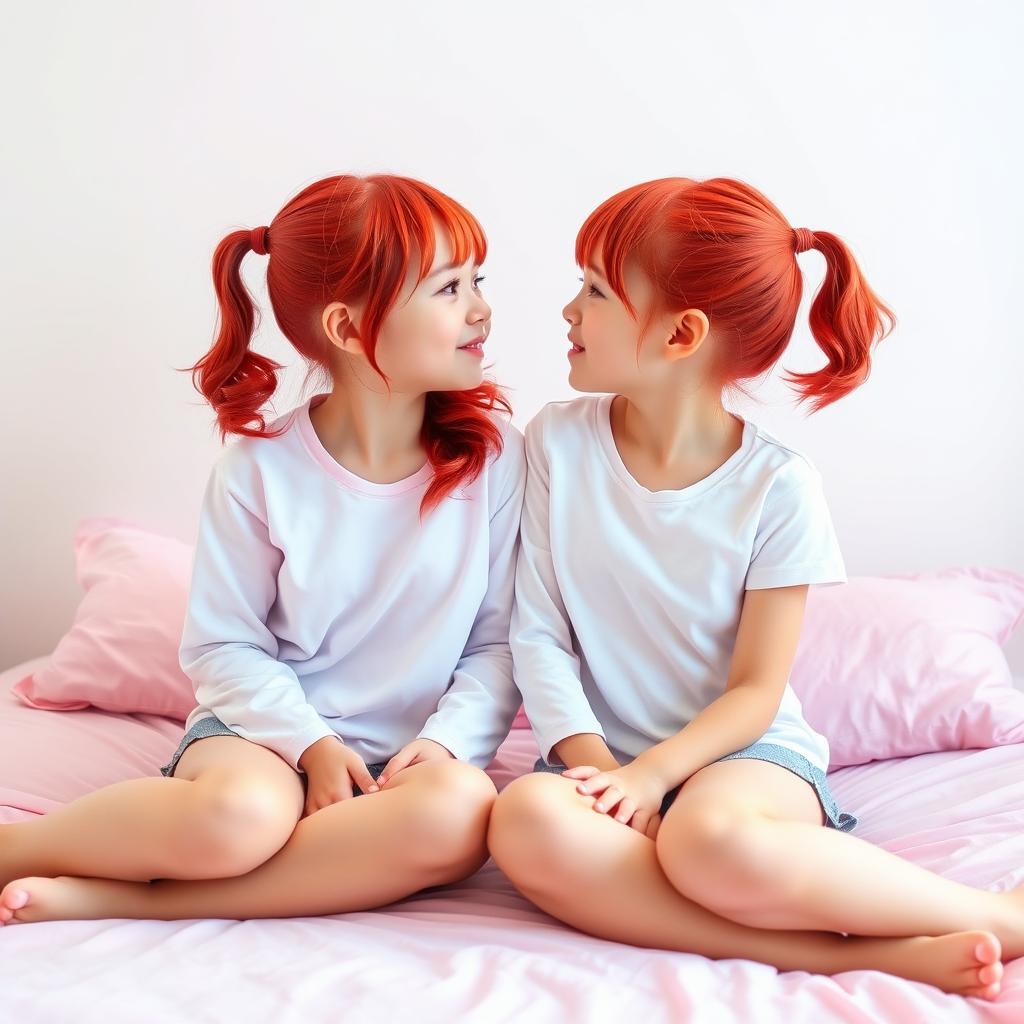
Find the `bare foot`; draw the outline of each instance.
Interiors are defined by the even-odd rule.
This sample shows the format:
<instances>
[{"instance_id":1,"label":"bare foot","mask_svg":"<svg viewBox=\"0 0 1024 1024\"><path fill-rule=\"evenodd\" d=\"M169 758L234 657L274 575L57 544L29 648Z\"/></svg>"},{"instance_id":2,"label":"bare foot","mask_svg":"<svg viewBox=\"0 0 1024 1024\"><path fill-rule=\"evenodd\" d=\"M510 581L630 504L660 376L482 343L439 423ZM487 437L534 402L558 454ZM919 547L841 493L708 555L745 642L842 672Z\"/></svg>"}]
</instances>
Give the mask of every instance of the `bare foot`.
<instances>
[{"instance_id":1,"label":"bare foot","mask_svg":"<svg viewBox=\"0 0 1024 1024\"><path fill-rule=\"evenodd\" d=\"M930 984L946 992L992 1000L999 995L1003 973L1000 940L988 931L965 931L945 935L890 939L851 937L854 941L878 947L878 957L870 956L876 968L898 976ZM27 877L10 882L0 893L0 925L75 919L103 919L129 913L134 917L144 917L138 903L140 883L128 883L115 880L59 876L55 878ZM134 906L128 907L123 894L128 888L133 892Z\"/></svg>"},{"instance_id":2,"label":"bare foot","mask_svg":"<svg viewBox=\"0 0 1024 1024\"><path fill-rule=\"evenodd\" d=\"M118 912L126 908L118 905L126 903L121 893L131 890L133 894L144 893L146 884L106 879L59 876L54 878L38 877L25 877L9 882L0 893L0 926L56 920L92 920L125 916ZM141 913L133 913L134 917L146 916ZM137 906L139 896L135 894L134 899Z\"/></svg>"},{"instance_id":3,"label":"bare foot","mask_svg":"<svg viewBox=\"0 0 1024 1024\"><path fill-rule=\"evenodd\" d=\"M892 945L891 954L888 945L881 946L880 969L911 980L926 982L947 992L993 1000L999 995L1003 973L1000 940L990 931L963 931L940 936L927 936L888 940ZM873 943L880 940L864 938L860 941Z\"/></svg>"}]
</instances>

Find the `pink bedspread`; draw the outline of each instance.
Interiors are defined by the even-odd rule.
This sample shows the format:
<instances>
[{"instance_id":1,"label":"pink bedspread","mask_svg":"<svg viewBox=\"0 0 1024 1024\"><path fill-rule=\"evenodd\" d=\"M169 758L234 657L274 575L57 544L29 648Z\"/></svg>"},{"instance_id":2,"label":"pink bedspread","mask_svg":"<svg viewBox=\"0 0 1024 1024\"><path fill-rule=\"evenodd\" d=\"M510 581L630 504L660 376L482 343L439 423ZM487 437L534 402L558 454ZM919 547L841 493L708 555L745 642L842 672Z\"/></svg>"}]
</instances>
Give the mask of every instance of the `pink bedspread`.
<instances>
[{"instance_id":1,"label":"pink bedspread","mask_svg":"<svg viewBox=\"0 0 1024 1024\"><path fill-rule=\"evenodd\" d=\"M566 927L525 901L491 861L467 882L422 894L373 912L287 920L113 921L57 922L0 928L0 1022L236 1021L308 1024L315 1021L528 1022L532 1024L616 1021L779 1022L1024 1022L1024 957L1008 965L1001 996L995 1003L946 995L932 987L865 970L830 977L788 972L745 960L713 961L695 955L646 950L592 938ZM931 754L838 770L829 777L839 803L860 817L857 834L955 880L999 891L1024 883L1024 748L1023 744L987 750ZM28 709L8 693L12 683L44 659L0 673L0 823L40 814L95 787L130 777L156 774L178 743L182 724L167 719L92 711L56 712ZM529 731L515 730L488 771L500 787L529 767L537 752Z\"/></svg>"}]
</instances>

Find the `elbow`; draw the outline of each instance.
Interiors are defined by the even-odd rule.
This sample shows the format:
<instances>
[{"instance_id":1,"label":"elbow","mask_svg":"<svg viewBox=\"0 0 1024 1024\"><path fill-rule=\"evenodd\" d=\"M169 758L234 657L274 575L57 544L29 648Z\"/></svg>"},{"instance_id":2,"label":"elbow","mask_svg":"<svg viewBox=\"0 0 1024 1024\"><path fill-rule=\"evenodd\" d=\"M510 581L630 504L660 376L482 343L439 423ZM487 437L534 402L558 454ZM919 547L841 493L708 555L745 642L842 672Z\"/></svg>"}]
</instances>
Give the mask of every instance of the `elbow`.
<instances>
[{"instance_id":1,"label":"elbow","mask_svg":"<svg viewBox=\"0 0 1024 1024\"><path fill-rule=\"evenodd\" d=\"M775 720L781 707L782 699L782 694L774 684L770 686L750 683L751 684L741 684L735 688L744 694L745 707L749 712L753 729L759 729L757 736L763 735L770 727Z\"/></svg>"}]
</instances>

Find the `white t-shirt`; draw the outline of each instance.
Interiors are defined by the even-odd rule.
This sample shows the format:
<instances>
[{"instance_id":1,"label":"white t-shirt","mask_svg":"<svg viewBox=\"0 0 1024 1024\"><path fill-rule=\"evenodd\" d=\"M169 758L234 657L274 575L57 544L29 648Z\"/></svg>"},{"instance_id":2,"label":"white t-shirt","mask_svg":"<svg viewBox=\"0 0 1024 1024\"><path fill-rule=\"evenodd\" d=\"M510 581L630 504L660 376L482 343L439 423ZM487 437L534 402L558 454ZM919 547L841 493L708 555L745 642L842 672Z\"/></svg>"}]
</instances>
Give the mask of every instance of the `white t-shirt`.
<instances>
[{"instance_id":1,"label":"white t-shirt","mask_svg":"<svg viewBox=\"0 0 1024 1024\"><path fill-rule=\"evenodd\" d=\"M709 476L681 490L649 491L628 472L616 448L609 418L613 394L547 404L525 430L528 470L511 637L516 679L543 756L551 763L559 762L552 745L575 733L598 733L621 764L674 735L725 690L745 590L848 581L818 471L806 456L786 446L749 420L744 420L741 448ZM799 752L824 771L828 764L828 741L805 722L799 700L787 681L778 715L760 741L780 744Z\"/></svg>"},{"instance_id":2,"label":"white t-shirt","mask_svg":"<svg viewBox=\"0 0 1024 1024\"><path fill-rule=\"evenodd\" d=\"M522 433L495 413L505 441L501 455L489 458L483 472L419 521L419 504L433 474L429 463L402 481L384 484L366 481L341 466L324 448L312 426L308 410L328 396L318 394L270 424L275 430L287 420L287 431L275 438L242 437L227 447L213 467L203 500L179 664L193 681L198 703L185 725L214 714L242 736L275 751L295 769L307 746L335 733L368 763L386 761L417 736L437 740L460 759L484 768L506 735L519 705L508 640L521 505L526 472Z\"/></svg>"}]
</instances>

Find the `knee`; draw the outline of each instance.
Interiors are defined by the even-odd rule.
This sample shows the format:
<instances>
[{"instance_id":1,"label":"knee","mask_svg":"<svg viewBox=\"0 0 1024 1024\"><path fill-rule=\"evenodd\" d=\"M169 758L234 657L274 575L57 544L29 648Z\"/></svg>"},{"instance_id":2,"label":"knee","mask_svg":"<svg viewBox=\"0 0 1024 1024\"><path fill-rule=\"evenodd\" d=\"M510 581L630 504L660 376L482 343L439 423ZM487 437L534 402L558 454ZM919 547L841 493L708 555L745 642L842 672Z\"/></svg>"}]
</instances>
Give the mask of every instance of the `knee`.
<instances>
[{"instance_id":1,"label":"knee","mask_svg":"<svg viewBox=\"0 0 1024 1024\"><path fill-rule=\"evenodd\" d=\"M193 803L186 836L187 854L196 873L191 876L197 878L231 877L247 873L265 862L285 844L295 827L301 811L285 804L278 795L247 781L194 784L191 796Z\"/></svg>"},{"instance_id":2,"label":"knee","mask_svg":"<svg viewBox=\"0 0 1024 1024\"><path fill-rule=\"evenodd\" d=\"M765 828L771 826L758 816L745 811L717 806L679 807L676 816L669 812L656 837L655 845L658 862L674 887L687 897L710 908L749 904L757 895L778 889L779 877L766 843Z\"/></svg>"},{"instance_id":3,"label":"knee","mask_svg":"<svg viewBox=\"0 0 1024 1024\"><path fill-rule=\"evenodd\" d=\"M491 815L488 833L488 847L498 866L520 889L536 892L552 887L561 888L577 863L574 838L567 826L567 798L572 795L558 777L543 773L533 773L513 779L497 797Z\"/></svg>"},{"instance_id":4,"label":"knee","mask_svg":"<svg viewBox=\"0 0 1024 1024\"><path fill-rule=\"evenodd\" d=\"M417 793L413 812L406 823L409 848L427 872L438 879L432 884L446 884L469 876L481 867L489 857L486 842L488 821L496 795L495 785L484 771L463 761L428 761L405 770L417 772Z\"/></svg>"}]
</instances>

